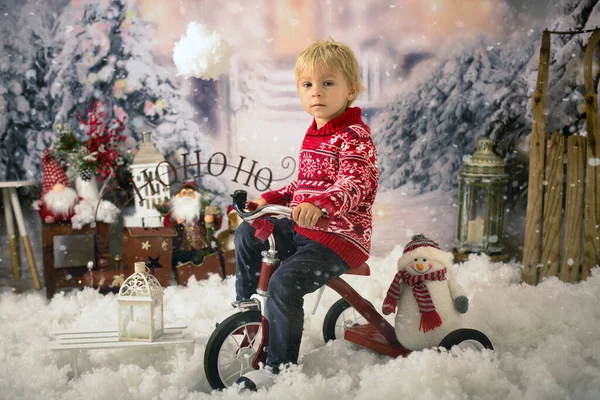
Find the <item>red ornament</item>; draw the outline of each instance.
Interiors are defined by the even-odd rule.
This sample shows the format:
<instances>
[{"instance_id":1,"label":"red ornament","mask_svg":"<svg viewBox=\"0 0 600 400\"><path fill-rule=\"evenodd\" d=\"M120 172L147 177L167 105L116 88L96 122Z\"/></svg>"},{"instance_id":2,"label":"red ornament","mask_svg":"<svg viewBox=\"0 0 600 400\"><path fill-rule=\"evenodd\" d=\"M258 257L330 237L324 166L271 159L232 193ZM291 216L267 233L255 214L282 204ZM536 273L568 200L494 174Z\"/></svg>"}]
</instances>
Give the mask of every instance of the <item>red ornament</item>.
<instances>
[{"instance_id":1,"label":"red ornament","mask_svg":"<svg viewBox=\"0 0 600 400\"><path fill-rule=\"evenodd\" d=\"M86 132L89 137L88 141L84 143L90 154L95 155L96 173L103 177L110 175L115 176L116 167L111 172L111 166L115 165L119 155L116 150L116 144L117 138L124 142L126 137L117 133L125 129L125 125L126 117L122 118L116 117L109 121L109 114L104 109L103 102L95 101L92 109L88 109L86 121L81 115L78 115L81 123L86 126ZM94 162L88 161L89 166Z\"/></svg>"}]
</instances>

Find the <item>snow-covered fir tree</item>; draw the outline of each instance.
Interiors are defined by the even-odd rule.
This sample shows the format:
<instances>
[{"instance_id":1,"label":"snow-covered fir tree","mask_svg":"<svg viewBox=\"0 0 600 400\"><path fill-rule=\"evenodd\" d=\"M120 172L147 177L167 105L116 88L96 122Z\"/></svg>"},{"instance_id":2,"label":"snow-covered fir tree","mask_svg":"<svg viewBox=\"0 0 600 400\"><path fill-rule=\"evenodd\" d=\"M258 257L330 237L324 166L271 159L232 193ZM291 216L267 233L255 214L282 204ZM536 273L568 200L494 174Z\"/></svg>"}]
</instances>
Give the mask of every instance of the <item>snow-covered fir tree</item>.
<instances>
[{"instance_id":1,"label":"snow-covered fir tree","mask_svg":"<svg viewBox=\"0 0 600 400\"><path fill-rule=\"evenodd\" d=\"M111 117L125 119L130 146L140 141L142 131L150 131L155 145L168 161L180 166L180 153L200 150L205 155L211 153L209 142L180 81L157 62L152 53L153 32L151 26L140 18L135 0L84 0L67 4L58 0L50 12L33 0L29 0L21 9L19 22L12 24L14 28L22 27L13 40L4 43L4 47L10 46L27 55L19 57L19 62L2 63L9 88L2 87L0 106L14 111L2 121L2 143L0 164L7 166L19 165L25 167L6 173L14 178L23 178L27 169L29 177L41 177L40 155L55 137L54 127L57 123L68 124L83 140L85 135L80 120L96 101L101 101ZM225 189L217 180L206 174L198 184L215 193L220 193ZM23 91L24 82L35 80L35 90ZM32 18L36 5L44 17ZM39 124L32 124L31 119L37 114ZM18 126L29 121L25 128ZM42 33L40 24L47 31Z\"/></svg>"},{"instance_id":2,"label":"snow-covered fir tree","mask_svg":"<svg viewBox=\"0 0 600 400\"><path fill-rule=\"evenodd\" d=\"M449 190L457 187L457 176L463 164L462 156L473 153L478 137L488 137L495 142L497 152L504 157L511 180L509 184L509 198L525 198L528 175L528 137L531 132L531 96L536 85L541 35L544 28L562 31L592 29L600 24L600 3L592 0L564 0L548 6L548 18L524 29L520 29L526 22L517 22L530 12L525 3L516 2L507 19L515 21L515 32L503 43L492 43L491 38L481 37L455 50L453 55L441 61L430 78L425 81L413 92L402 95L382 113L375 125L374 140L380 152L381 185L385 189L396 188L407 184L419 193L438 189ZM584 48L590 35L551 35L551 60L548 103L548 133L556 130L573 131L573 124L579 125L576 129L581 130L583 89L582 63Z\"/></svg>"},{"instance_id":3,"label":"snow-covered fir tree","mask_svg":"<svg viewBox=\"0 0 600 400\"><path fill-rule=\"evenodd\" d=\"M176 150L209 150L200 125L196 122L193 108L186 99L180 87L168 71L157 63L152 54L152 32L145 22L138 18L134 0L112 0L103 8L100 3L91 2L85 6L82 22L73 28L76 39L63 48L63 54L72 54L72 63L54 69L58 71L53 85L55 97L62 99L58 114L65 118L70 118L78 113L83 114L93 101L99 99L109 106L116 117L127 118L130 136L138 140L144 130L153 131L153 139L160 152L170 161L176 162ZM69 91L59 89L65 87L73 89Z\"/></svg>"},{"instance_id":4,"label":"snow-covered fir tree","mask_svg":"<svg viewBox=\"0 0 600 400\"><path fill-rule=\"evenodd\" d=\"M64 42L61 27L69 16L61 15L60 11L67 1L63 0L31 0L24 3L17 1L7 1L0 5L0 16L2 20L0 27L0 112L0 179L34 179L39 171L39 163L40 153L49 139L53 118L51 106L52 102L46 74Z\"/></svg>"}]
</instances>

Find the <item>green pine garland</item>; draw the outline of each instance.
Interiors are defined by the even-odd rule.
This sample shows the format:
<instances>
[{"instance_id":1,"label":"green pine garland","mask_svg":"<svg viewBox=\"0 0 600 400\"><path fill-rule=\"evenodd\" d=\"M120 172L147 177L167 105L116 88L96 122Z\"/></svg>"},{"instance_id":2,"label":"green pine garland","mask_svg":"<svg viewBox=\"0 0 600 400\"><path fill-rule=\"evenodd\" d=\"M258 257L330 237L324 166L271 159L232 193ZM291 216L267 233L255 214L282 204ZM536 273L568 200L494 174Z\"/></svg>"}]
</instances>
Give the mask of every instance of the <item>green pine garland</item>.
<instances>
[{"instance_id":1,"label":"green pine garland","mask_svg":"<svg viewBox=\"0 0 600 400\"><path fill-rule=\"evenodd\" d=\"M50 152L53 157L67 170L83 177L90 177L94 176L95 164L95 159L90 155L89 151L80 139L66 126L58 125L59 136L56 141L52 144Z\"/></svg>"}]
</instances>

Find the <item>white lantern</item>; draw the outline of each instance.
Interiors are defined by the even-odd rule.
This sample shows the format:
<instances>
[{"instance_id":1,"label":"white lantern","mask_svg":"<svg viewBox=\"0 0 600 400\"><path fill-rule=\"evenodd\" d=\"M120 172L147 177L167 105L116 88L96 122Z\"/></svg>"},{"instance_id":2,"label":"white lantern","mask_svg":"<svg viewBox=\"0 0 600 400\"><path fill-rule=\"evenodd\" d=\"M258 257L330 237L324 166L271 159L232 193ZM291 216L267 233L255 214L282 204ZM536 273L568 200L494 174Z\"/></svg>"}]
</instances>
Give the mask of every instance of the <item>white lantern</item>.
<instances>
[{"instance_id":1,"label":"white lantern","mask_svg":"<svg viewBox=\"0 0 600 400\"><path fill-rule=\"evenodd\" d=\"M168 185L169 180L168 171L169 170L164 158L155 147L150 138L151 136L150 132L142 132L142 141L138 152L135 156L130 167L133 180L143 196L141 203L138 194L134 194L135 211L134 215L129 216L125 216L124 221L125 226L130 227L162 227L163 223L161 215L155 207L165 201L170 199L170 187L162 185L159 180ZM144 171L151 180L152 186L147 182Z\"/></svg>"},{"instance_id":2,"label":"white lantern","mask_svg":"<svg viewBox=\"0 0 600 400\"><path fill-rule=\"evenodd\" d=\"M117 297L118 309L118 338L122 341L153 341L161 337L164 331L163 316L163 291L159 282L149 271L144 262L135 262L135 272L124 281Z\"/></svg>"}]
</instances>

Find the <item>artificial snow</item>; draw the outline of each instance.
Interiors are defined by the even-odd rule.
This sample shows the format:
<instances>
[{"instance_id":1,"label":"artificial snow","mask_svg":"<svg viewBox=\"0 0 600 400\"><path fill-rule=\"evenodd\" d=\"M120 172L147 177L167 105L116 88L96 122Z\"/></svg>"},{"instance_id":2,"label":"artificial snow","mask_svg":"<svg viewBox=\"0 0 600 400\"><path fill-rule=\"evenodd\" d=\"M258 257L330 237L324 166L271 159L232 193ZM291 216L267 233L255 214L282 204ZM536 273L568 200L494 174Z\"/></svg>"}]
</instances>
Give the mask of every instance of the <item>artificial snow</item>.
<instances>
[{"instance_id":1,"label":"artificial snow","mask_svg":"<svg viewBox=\"0 0 600 400\"><path fill-rule=\"evenodd\" d=\"M194 77L207 80L210 79L218 79L219 75L229 70L231 50L230 46L215 30L211 33L207 27L196 22L191 22L187 27L187 31L175 45L173 53L173 60L177 67L179 74L188 77Z\"/></svg>"},{"instance_id":2,"label":"artificial snow","mask_svg":"<svg viewBox=\"0 0 600 400\"><path fill-rule=\"evenodd\" d=\"M96 221L103 222L111 224L116 222L121 212L119 208L109 201L105 200L83 199L74 207L75 214L71 219L72 228L77 230L82 229L85 225L94 223Z\"/></svg>"},{"instance_id":3,"label":"artificial snow","mask_svg":"<svg viewBox=\"0 0 600 400\"><path fill-rule=\"evenodd\" d=\"M414 352L405 358L391 359L341 340L325 344L321 335L323 318L328 308L339 296L327 288L315 315L310 315L318 294L307 295L305 303L305 333L301 349L300 365L279 377L274 387L265 392L243 395L248 399L377 399L392 398L425 399L439 398L520 399L596 399L600 396L600 275L598 267L587 281L570 285L552 277L535 286L520 284L521 266L516 263L493 263L485 256L471 256L468 261L453 266L452 271L470 299L470 309L464 316L466 325L484 332L494 344L496 352L462 352L440 353L430 350ZM72 380L71 358L68 352L51 352L50 332L56 330L117 329L115 295L102 295L91 289L57 294L48 302L42 293L15 294L5 289L0 295L0 314L2 321L0 336L0 392L3 398L120 399L229 399L241 396L236 387L212 393L204 375L203 362L205 346L217 320L231 311L230 303L234 298L234 277L224 281L213 275L209 280L191 283L186 287L165 287L165 325L187 325L186 334L195 340L193 351L182 348L166 353L154 350L92 350L79 352L80 378ZM402 246L397 246L387 257L370 259L372 277L347 276L347 280L379 309L386 288L396 269L396 260L402 253Z\"/></svg>"}]
</instances>

